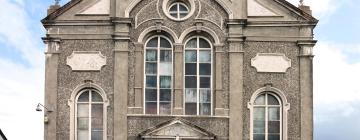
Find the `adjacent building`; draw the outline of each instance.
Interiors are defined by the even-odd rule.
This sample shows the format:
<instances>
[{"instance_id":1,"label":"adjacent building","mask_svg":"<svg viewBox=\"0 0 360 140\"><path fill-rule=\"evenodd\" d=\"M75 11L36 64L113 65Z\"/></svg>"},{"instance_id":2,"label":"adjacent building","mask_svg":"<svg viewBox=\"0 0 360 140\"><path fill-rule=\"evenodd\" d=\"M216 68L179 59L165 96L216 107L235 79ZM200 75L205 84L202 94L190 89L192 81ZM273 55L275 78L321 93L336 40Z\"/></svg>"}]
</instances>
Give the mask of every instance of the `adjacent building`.
<instances>
[{"instance_id":1,"label":"adjacent building","mask_svg":"<svg viewBox=\"0 0 360 140\"><path fill-rule=\"evenodd\" d=\"M46 45L45 92L45 106L54 111L45 113L46 120L44 136L46 140L313 140L313 48L316 42L312 33L318 21L312 17L310 8L301 4L297 7L284 0L72 0L61 7L57 4L50 6L47 17L41 21L46 29L46 35L43 39Z\"/></svg>"}]
</instances>

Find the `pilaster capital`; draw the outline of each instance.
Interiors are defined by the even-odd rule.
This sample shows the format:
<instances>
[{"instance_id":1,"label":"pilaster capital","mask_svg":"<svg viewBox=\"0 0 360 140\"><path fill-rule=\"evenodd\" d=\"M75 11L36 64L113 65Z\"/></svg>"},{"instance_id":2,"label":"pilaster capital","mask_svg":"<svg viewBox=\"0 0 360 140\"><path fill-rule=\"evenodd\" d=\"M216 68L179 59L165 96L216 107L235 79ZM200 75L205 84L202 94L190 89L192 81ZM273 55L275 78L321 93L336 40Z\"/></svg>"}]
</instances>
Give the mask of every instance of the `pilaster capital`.
<instances>
[{"instance_id":1,"label":"pilaster capital","mask_svg":"<svg viewBox=\"0 0 360 140\"><path fill-rule=\"evenodd\" d=\"M59 52L61 40L60 38L44 37L42 39L46 46L45 50L45 54L52 54L61 53Z\"/></svg>"},{"instance_id":2,"label":"pilaster capital","mask_svg":"<svg viewBox=\"0 0 360 140\"><path fill-rule=\"evenodd\" d=\"M175 54L176 53L182 53L183 51L184 44L179 43L174 43L176 44L173 44Z\"/></svg>"},{"instance_id":3,"label":"pilaster capital","mask_svg":"<svg viewBox=\"0 0 360 140\"><path fill-rule=\"evenodd\" d=\"M313 48L315 45L317 41L318 40L299 40L298 39L297 44L300 48L300 56L311 56L312 58L313 54Z\"/></svg>"},{"instance_id":4,"label":"pilaster capital","mask_svg":"<svg viewBox=\"0 0 360 140\"><path fill-rule=\"evenodd\" d=\"M215 49L216 54L217 53L223 53L224 51L224 44L215 44L213 45Z\"/></svg>"},{"instance_id":5,"label":"pilaster capital","mask_svg":"<svg viewBox=\"0 0 360 140\"><path fill-rule=\"evenodd\" d=\"M136 42L134 43L133 43L135 47L135 51L138 52L143 52L144 48L144 43L140 42Z\"/></svg>"}]
</instances>

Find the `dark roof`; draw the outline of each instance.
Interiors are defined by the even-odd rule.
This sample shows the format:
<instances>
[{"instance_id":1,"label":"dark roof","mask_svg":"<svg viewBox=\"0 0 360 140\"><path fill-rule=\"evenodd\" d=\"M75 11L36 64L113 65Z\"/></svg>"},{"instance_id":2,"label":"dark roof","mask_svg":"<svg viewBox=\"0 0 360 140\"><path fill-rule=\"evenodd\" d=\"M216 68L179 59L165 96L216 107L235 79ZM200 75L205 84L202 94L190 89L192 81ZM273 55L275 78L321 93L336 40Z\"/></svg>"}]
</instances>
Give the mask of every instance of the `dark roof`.
<instances>
[{"instance_id":1,"label":"dark roof","mask_svg":"<svg viewBox=\"0 0 360 140\"><path fill-rule=\"evenodd\" d=\"M1 130L0 128L0 135L4 140L8 140L7 139Z\"/></svg>"}]
</instances>

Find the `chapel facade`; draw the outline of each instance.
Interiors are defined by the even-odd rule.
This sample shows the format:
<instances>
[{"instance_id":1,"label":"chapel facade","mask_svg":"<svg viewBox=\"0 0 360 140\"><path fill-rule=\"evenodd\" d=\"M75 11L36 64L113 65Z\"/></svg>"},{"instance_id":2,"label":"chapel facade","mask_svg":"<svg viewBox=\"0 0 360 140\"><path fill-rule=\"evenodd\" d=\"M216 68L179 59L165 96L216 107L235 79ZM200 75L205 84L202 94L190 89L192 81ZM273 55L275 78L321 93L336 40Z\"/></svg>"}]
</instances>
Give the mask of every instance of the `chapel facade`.
<instances>
[{"instance_id":1,"label":"chapel facade","mask_svg":"<svg viewBox=\"0 0 360 140\"><path fill-rule=\"evenodd\" d=\"M297 7L284 0L71 0L61 7L57 4L50 6L47 17L41 20L47 32L43 40L46 45L45 90L45 106L53 111L45 113L45 140L313 140L313 48L316 42L312 33L318 21L312 17L310 8L303 5Z\"/></svg>"}]
</instances>

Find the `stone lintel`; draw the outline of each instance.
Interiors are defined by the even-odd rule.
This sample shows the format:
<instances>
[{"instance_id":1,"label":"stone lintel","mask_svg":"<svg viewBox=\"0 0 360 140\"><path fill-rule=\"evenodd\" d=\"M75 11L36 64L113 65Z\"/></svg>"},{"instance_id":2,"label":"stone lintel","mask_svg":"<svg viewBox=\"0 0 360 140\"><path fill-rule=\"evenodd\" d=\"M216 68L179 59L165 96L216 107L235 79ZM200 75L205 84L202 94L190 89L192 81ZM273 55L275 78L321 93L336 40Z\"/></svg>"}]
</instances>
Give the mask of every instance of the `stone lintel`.
<instances>
[{"instance_id":1,"label":"stone lintel","mask_svg":"<svg viewBox=\"0 0 360 140\"><path fill-rule=\"evenodd\" d=\"M299 40L298 39L297 44L300 48L300 52L299 56L305 57L303 56L312 57L314 56L313 53L313 48L315 45L317 41L318 40Z\"/></svg>"}]
</instances>

